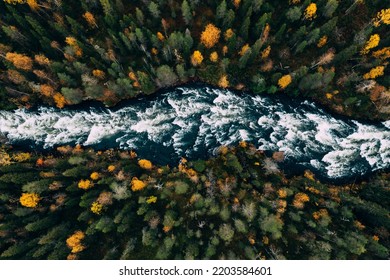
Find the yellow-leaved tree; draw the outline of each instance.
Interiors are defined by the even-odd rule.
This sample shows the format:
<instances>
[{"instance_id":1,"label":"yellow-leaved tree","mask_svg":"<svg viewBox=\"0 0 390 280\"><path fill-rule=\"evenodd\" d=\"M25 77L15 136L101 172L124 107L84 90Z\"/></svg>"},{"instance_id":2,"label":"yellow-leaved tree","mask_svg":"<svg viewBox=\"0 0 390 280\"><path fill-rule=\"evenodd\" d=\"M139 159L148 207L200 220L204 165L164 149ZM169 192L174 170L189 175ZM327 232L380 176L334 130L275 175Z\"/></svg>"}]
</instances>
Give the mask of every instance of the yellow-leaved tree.
<instances>
[{"instance_id":1,"label":"yellow-leaved tree","mask_svg":"<svg viewBox=\"0 0 390 280\"><path fill-rule=\"evenodd\" d=\"M216 27L216 26L212 24L208 24L203 32L202 31L201 38L201 43L205 45L207 49L208 48L212 48L214 45L218 43L220 37L220 33L221 33L220 29Z\"/></svg>"},{"instance_id":2,"label":"yellow-leaved tree","mask_svg":"<svg viewBox=\"0 0 390 280\"><path fill-rule=\"evenodd\" d=\"M304 207L305 202L311 201L310 200L307 194L303 193L298 193L294 196L293 205L294 207L298 209L303 209Z\"/></svg>"},{"instance_id":3,"label":"yellow-leaved tree","mask_svg":"<svg viewBox=\"0 0 390 280\"><path fill-rule=\"evenodd\" d=\"M361 54L368 54L370 50L378 46L380 41L380 37L379 34L373 34L375 35L371 35L369 39L366 43L364 47L361 52Z\"/></svg>"},{"instance_id":4,"label":"yellow-leaved tree","mask_svg":"<svg viewBox=\"0 0 390 280\"><path fill-rule=\"evenodd\" d=\"M50 61L45 55L41 54L37 54L39 55L35 55L34 58L35 62L42 66L46 66L50 64Z\"/></svg>"},{"instance_id":5,"label":"yellow-leaved tree","mask_svg":"<svg viewBox=\"0 0 390 280\"><path fill-rule=\"evenodd\" d=\"M224 35L225 40L228 41L234 34L233 30L230 28L228 29L227 29Z\"/></svg>"},{"instance_id":6,"label":"yellow-leaved tree","mask_svg":"<svg viewBox=\"0 0 390 280\"><path fill-rule=\"evenodd\" d=\"M321 37L317 44L318 49L319 48L322 48L327 42L328 38L325 34L323 37Z\"/></svg>"},{"instance_id":7,"label":"yellow-leaved tree","mask_svg":"<svg viewBox=\"0 0 390 280\"><path fill-rule=\"evenodd\" d=\"M18 4L22 4L26 3L26 0L2 0L6 3L15 5Z\"/></svg>"},{"instance_id":8,"label":"yellow-leaved tree","mask_svg":"<svg viewBox=\"0 0 390 280\"><path fill-rule=\"evenodd\" d=\"M382 10L378 12L376 17L373 21L374 26L378 27L379 26L383 23L387 25L389 25L390 23L390 8L386 9L382 9Z\"/></svg>"},{"instance_id":9,"label":"yellow-leaved tree","mask_svg":"<svg viewBox=\"0 0 390 280\"><path fill-rule=\"evenodd\" d=\"M306 9L305 10L304 15L305 19L310 20L314 19L316 16L317 9L317 5L314 3L310 3Z\"/></svg>"},{"instance_id":10,"label":"yellow-leaved tree","mask_svg":"<svg viewBox=\"0 0 390 280\"><path fill-rule=\"evenodd\" d=\"M145 188L146 187L146 183L141 180L137 179L139 178L133 177L131 183L131 187L132 191L139 191Z\"/></svg>"},{"instance_id":11,"label":"yellow-leaved tree","mask_svg":"<svg viewBox=\"0 0 390 280\"><path fill-rule=\"evenodd\" d=\"M203 56L200 51L196 50L195 50L191 56L191 62L193 66L197 66L201 64L203 60Z\"/></svg>"},{"instance_id":12,"label":"yellow-leaved tree","mask_svg":"<svg viewBox=\"0 0 390 280\"><path fill-rule=\"evenodd\" d=\"M214 51L214 53L213 51L210 55L210 61L215 62L219 61L218 60L218 53Z\"/></svg>"},{"instance_id":13,"label":"yellow-leaved tree","mask_svg":"<svg viewBox=\"0 0 390 280\"><path fill-rule=\"evenodd\" d=\"M94 69L92 72L92 74L93 76L98 78L100 79L104 79L105 77L105 72L101 70L97 69Z\"/></svg>"},{"instance_id":14,"label":"yellow-leaved tree","mask_svg":"<svg viewBox=\"0 0 390 280\"><path fill-rule=\"evenodd\" d=\"M138 162L139 166L144 169L148 170L152 169L153 165L152 165L151 161L144 159L140 159Z\"/></svg>"},{"instance_id":15,"label":"yellow-leaved tree","mask_svg":"<svg viewBox=\"0 0 390 280\"><path fill-rule=\"evenodd\" d=\"M12 52L8 52L5 57L6 59L7 60L13 64L16 68L21 69L26 71L30 71L32 68L33 64L33 60L29 57L25 55Z\"/></svg>"},{"instance_id":16,"label":"yellow-leaved tree","mask_svg":"<svg viewBox=\"0 0 390 280\"><path fill-rule=\"evenodd\" d=\"M21 153L14 154L12 157L13 160L17 162L24 162L30 159L31 157L30 153L29 153L19 152Z\"/></svg>"},{"instance_id":17,"label":"yellow-leaved tree","mask_svg":"<svg viewBox=\"0 0 390 280\"><path fill-rule=\"evenodd\" d=\"M97 172L92 172L90 176L91 179L94 180L98 180L100 178L100 174Z\"/></svg>"},{"instance_id":18,"label":"yellow-leaved tree","mask_svg":"<svg viewBox=\"0 0 390 280\"><path fill-rule=\"evenodd\" d=\"M263 59L267 58L270 54L271 50L271 46L270 45L262 51L261 54L262 59Z\"/></svg>"},{"instance_id":19,"label":"yellow-leaved tree","mask_svg":"<svg viewBox=\"0 0 390 280\"><path fill-rule=\"evenodd\" d=\"M147 204L156 203L157 201L157 197L155 196L150 196L146 201Z\"/></svg>"},{"instance_id":20,"label":"yellow-leaved tree","mask_svg":"<svg viewBox=\"0 0 390 280\"><path fill-rule=\"evenodd\" d=\"M95 214L99 215L101 214L103 209L103 205L96 201L94 202L93 202L90 209L92 213L93 212Z\"/></svg>"},{"instance_id":21,"label":"yellow-leaved tree","mask_svg":"<svg viewBox=\"0 0 390 280\"><path fill-rule=\"evenodd\" d=\"M69 248L70 248L72 253L77 253L82 251L86 248L81 243L84 238L85 238L85 234L81 231L75 231L74 234L67 238L66 243Z\"/></svg>"},{"instance_id":22,"label":"yellow-leaved tree","mask_svg":"<svg viewBox=\"0 0 390 280\"><path fill-rule=\"evenodd\" d=\"M38 204L40 200L40 198L38 194L34 193L23 193L20 198L19 200L22 206L30 208L35 208Z\"/></svg>"},{"instance_id":23,"label":"yellow-leaved tree","mask_svg":"<svg viewBox=\"0 0 390 280\"><path fill-rule=\"evenodd\" d=\"M67 103L65 97L61 94L57 92L53 95L53 99L55 103L57 108L63 108L66 104Z\"/></svg>"},{"instance_id":24,"label":"yellow-leaved tree","mask_svg":"<svg viewBox=\"0 0 390 280\"><path fill-rule=\"evenodd\" d=\"M95 18L93 14L87 11L83 16L89 25L89 26L94 27L96 27L97 29L98 26L96 22Z\"/></svg>"},{"instance_id":25,"label":"yellow-leaved tree","mask_svg":"<svg viewBox=\"0 0 390 280\"><path fill-rule=\"evenodd\" d=\"M287 87L292 81L292 79L291 75L286 75L282 76L278 81L278 84L281 89L283 89Z\"/></svg>"},{"instance_id":26,"label":"yellow-leaved tree","mask_svg":"<svg viewBox=\"0 0 390 280\"><path fill-rule=\"evenodd\" d=\"M229 82L226 74L222 76L221 76L220 80L219 78L218 86L224 88L230 87L229 86Z\"/></svg>"},{"instance_id":27,"label":"yellow-leaved tree","mask_svg":"<svg viewBox=\"0 0 390 280\"><path fill-rule=\"evenodd\" d=\"M363 78L366 79L374 79L380 76L382 76L384 75L384 71L385 67L383 66L378 66L376 67L371 69L368 73L364 74Z\"/></svg>"},{"instance_id":28,"label":"yellow-leaved tree","mask_svg":"<svg viewBox=\"0 0 390 280\"><path fill-rule=\"evenodd\" d=\"M241 49L239 52L239 55L242 56L250 49L249 44L245 44Z\"/></svg>"},{"instance_id":29,"label":"yellow-leaved tree","mask_svg":"<svg viewBox=\"0 0 390 280\"><path fill-rule=\"evenodd\" d=\"M78 184L78 187L82 189L86 190L92 187L93 185L90 180L86 179L88 180L80 180Z\"/></svg>"}]
</instances>

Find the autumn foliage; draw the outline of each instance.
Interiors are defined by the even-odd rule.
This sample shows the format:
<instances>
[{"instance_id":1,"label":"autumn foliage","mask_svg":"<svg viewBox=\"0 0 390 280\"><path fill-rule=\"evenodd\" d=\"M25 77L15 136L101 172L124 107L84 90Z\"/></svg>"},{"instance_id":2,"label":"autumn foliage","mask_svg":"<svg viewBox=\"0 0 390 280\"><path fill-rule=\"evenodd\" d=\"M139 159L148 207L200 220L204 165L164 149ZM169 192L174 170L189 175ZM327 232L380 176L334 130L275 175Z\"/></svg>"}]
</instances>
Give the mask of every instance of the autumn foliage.
<instances>
[{"instance_id":1,"label":"autumn foliage","mask_svg":"<svg viewBox=\"0 0 390 280\"><path fill-rule=\"evenodd\" d=\"M115 171L116 167L113 165L109 165L107 169L110 173L111 172Z\"/></svg>"},{"instance_id":2,"label":"autumn foliage","mask_svg":"<svg viewBox=\"0 0 390 280\"><path fill-rule=\"evenodd\" d=\"M201 43L207 47L205 48L212 48L214 45L218 43L220 37L220 33L221 33L220 29L216 27L216 26L212 24L208 24L203 32L202 31L201 38Z\"/></svg>"},{"instance_id":3,"label":"autumn foliage","mask_svg":"<svg viewBox=\"0 0 390 280\"><path fill-rule=\"evenodd\" d=\"M94 202L93 202L90 209L92 213L93 212L95 214L99 215L101 214L103 209L103 205L96 201Z\"/></svg>"},{"instance_id":4,"label":"autumn foliage","mask_svg":"<svg viewBox=\"0 0 390 280\"><path fill-rule=\"evenodd\" d=\"M223 75L219 80L218 85L223 88L225 88L229 87L229 82L227 76L228 75Z\"/></svg>"},{"instance_id":5,"label":"autumn foliage","mask_svg":"<svg viewBox=\"0 0 390 280\"><path fill-rule=\"evenodd\" d=\"M93 172L92 174L91 172L90 178L93 180L98 180L100 178L100 174L97 172Z\"/></svg>"},{"instance_id":6,"label":"autumn foliage","mask_svg":"<svg viewBox=\"0 0 390 280\"><path fill-rule=\"evenodd\" d=\"M35 208L38 204L40 200L40 198L38 194L34 193L23 193L20 198L19 200L22 206L30 208Z\"/></svg>"},{"instance_id":7,"label":"autumn foliage","mask_svg":"<svg viewBox=\"0 0 390 280\"><path fill-rule=\"evenodd\" d=\"M157 197L155 196L151 196L147 198L146 202L147 204L156 203L157 201Z\"/></svg>"},{"instance_id":8,"label":"autumn foliage","mask_svg":"<svg viewBox=\"0 0 390 280\"><path fill-rule=\"evenodd\" d=\"M293 205L294 207L298 209L303 209L306 202L310 201L309 196L307 194L303 193L298 193L294 196Z\"/></svg>"},{"instance_id":9,"label":"autumn foliage","mask_svg":"<svg viewBox=\"0 0 390 280\"><path fill-rule=\"evenodd\" d=\"M139 178L134 177L131 182L131 187L132 191L139 191L145 188L146 187L146 183L141 180L137 179Z\"/></svg>"},{"instance_id":10,"label":"autumn foliage","mask_svg":"<svg viewBox=\"0 0 390 280\"><path fill-rule=\"evenodd\" d=\"M321 37L317 44L317 47L320 48L322 48L327 42L328 38L325 34L325 36Z\"/></svg>"},{"instance_id":11,"label":"autumn foliage","mask_svg":"<svg viewBox=\"0 0 390 280\"><path fill-rule=\"evenodd\" d=\"M139 166L144 169L148 170L152 169L153 165L152 165L151 161L144 159L140 159L138 162Z\"/></svg>"},{"instance_id":12,"label":"autumn foliage","mask_svg":"<svg viewBox=\"0 0 390 280\"><path fill-rule=\"evenodd\" d=\"M72 253L78 253L84 250L85 249L85 245L84 247L81 242L82 242L85 237L85 234L81 231L76 231L75 233L66 239L66 243L69 248L70 248Z\"/></svg>"},{"instance_id":13,"label":"autumn foliage","mask_svg":"<svg viewBox=\"0 0 390 280\"><path fill-rule=\"evenodd\" d=\"M380 36L377 34L373 34L375 35L371 35L369 39L366 43L364 47L361 52L361 54L365 54L369 53L369 51L373 48L377 47L379 44L380 40Z\"/></svg>"},{"instance_id":14,"label":"autumn foliage","mask_svg":"<svg viewBox=\"0 0 390 280\"><path fill-rule=\"evenodd\" d=\"M203 56L200 51L196 50L197 51L194 51L191 57L191 62L193 66L197 66L201 64L203 60Z\"/></svg>"},{"instance_id":15,"label":"autumn foliage","mask_svg":"<svg viewBox=\"0 0 390 280\"><path fill-rule=\"evenodd\" d=\"M382 76L384 75L384 71L385 67L383 66L378 66L376 67L371 69L368 73L364 74L363 78L366 79L374 79L380 76Z\"/></svg>"},{"instance_id":16,"label":"autumn foliage","mask_svg":"<svg viewBox=\"0 0 390 280\"><path fill-rule=\"evenodd\" d=\"M86 179L88 180L80 180L78 184L78 186L80 189L84 189L85 190L90 189L93 185L93 184L90 180Z\"/></svg>"},{"instance_id":17,"label":"autumn foliage","mask_svg":"<svg viewBox=\"0 0 390 280\"><path fill-rule=\"evenodd\" d=\"M278 80L278 84L281 89L285 89L292 81L292 79L291 75L285 75L283 76Z\"/></svg>"},{"instance_id":18,"label":"autumn foliage","mask_svg":"<svg viewBox=\"0 0 390 280\"><path fill-rule=\"evenodd\" d=\"M95 18L92 13L88 12L85 12L83 16L87 22L91 27L98 27L96 22Z\"/></svg>"},{"instance_id":19,"label":"autumn foliage","mask_svg":"<svg viewBox=\"0 0 390 280\"><path fill-rule=\"evenodd\" d=\"M390 8L387 9L383 9L380 11L378 13L376 17L373 22L374 26L379 27L382 23L388 25L390 24Z\"/></svg>"},{"instance_id":20,"label":"autumn foliage","mask_svg":"<svg viewBox=\"0 0 390 280\"><path fill-rule=\"evenodd\" d=\"M29 71L32 69L33 64L33 60L29 57L25 55L16 53L8 52L10 53L7 53L5 58L12 63L17 68L22 70Z\"/></svg>"},{"instance_id":21,"label":"autumn foliage","mask_svg":"<svg viewBox=\"0 0 390 280\"><path fill-rule=\"evenodd\" d=\"M53 95L53 99L55 103L56 107L61 108L63 108L66 104L67 103L65 98L62 94L58 93L56 93Z\"/></svg>"},{"instance_id":22,"label":"autumn foliage","mask_svg":"<svg viewBox=\"0 0 390 280\"><path fill-rule=\"evenodd\" d=\"M315 18L316 16L317 9L317 5L315 3L311 3L305 10L304 15L307 20L311 20Z\"/></svg>"},{"instance_id":23,"label":"autumn foliage","mask_svg":"<svg viewBox=\"0 0 390 280\"><path fill-rule=\"evenodd\" d=\"M241 49L239 52L239 55L242 56L250 49L249 44L245 44Z\"/></svg>"},{"instance_id":24,"label":"autumn foliage","mask_svg":"<svg viewBox=\"0 0 390 280\"><path fill-rule=\"evenodd\" d=\"M213 51L210 55L210 61L215 62L219 61L218 60L218 53L214 51L214 53Z\"/></svg>"}]
</instances>

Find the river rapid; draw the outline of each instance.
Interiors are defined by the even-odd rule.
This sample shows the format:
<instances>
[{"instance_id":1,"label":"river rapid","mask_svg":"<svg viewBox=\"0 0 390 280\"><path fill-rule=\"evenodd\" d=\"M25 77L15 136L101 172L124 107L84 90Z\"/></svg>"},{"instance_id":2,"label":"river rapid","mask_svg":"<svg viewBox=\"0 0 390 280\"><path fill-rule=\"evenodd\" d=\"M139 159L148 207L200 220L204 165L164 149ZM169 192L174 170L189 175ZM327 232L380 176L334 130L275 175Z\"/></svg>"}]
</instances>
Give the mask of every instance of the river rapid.
<instances>
[{"instance_id":1,"label":"river rapid","mask_svg":"<svg viewBox=\"0 0 390 280\"><path fill-rule=\"evenodd\" d=\"M150 159L159 164L176 164L182 156L191 159L206 158L214 154L217 148L223 145L233 145L241 141L252 142L259 150L274 151L283 151L289 168L309 168L322 177L330 179L349 179L390 167L390 121L367 124L332 115L308 101L294 101L234 92L202 85L195 85L171 89L153 97L131 101L122 106L110 109L96 106L66 109L42 107L31 110L0 111L0 134L6 137L10 144L20 146L26 149L50 149L67 144L80 144L98 149L115 148L136 150L139 156Z\"/></svg>"}]
</instances>

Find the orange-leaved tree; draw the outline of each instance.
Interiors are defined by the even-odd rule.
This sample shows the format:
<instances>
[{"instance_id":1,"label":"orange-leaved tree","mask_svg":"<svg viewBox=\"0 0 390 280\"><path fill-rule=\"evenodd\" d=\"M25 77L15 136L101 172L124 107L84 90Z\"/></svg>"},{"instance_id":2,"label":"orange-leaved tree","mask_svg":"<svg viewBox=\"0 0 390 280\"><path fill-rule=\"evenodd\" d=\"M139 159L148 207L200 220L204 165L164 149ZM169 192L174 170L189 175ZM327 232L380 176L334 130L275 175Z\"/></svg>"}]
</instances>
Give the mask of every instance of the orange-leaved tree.
<instances>
[{"instance_id":1,"label":"orange-leaved tree","mask_svg":"<svg viewBox=\"0 0 390 280\"><path fill-rule=\"evenodd\" d=\"M38 194L34 193L23 193L20 198L19 200L22 206L30 208L35 208L38 204L40 200L40 198Z\"/></svg>"},{"instance_id":2,"label":"orange-leaved tree","mask_svg":"<svg viewBox=\"0 0 390 280\"><path fill-rule=\"evenodd\" d=\"M390 23L390 8L386 9L383 9L377 13L377 15L373 22L374 26L378 27L379 26L383 23L387 25L389 25Z\"/></svg>"},{"instance_id":3,"label":"orange-leaved tree","mask_svg":"<svg viewBox=\"0 0 390 280\"><path fill-rule=\"evenodd\" d=\"M220 29L218 28L214 25L210 23L211 24L208 24L203 32L202 31L201 38L201 43L205 45L207 49L208 48L211 48L216 44L218 43L220 37L220 33L221 33Z\"/></svg>"},{"instance_id":4,"label":"orange-leaved tree","mask_svg":"<svg viewBox=\"0 0 390 280\"><path fill-rule=\"evenodd\" d=\"M306 9L304 13L304 15L305 19L310 20L314 19L316 16L317 9L317 5L314 3L310 3Z\"/></svg>"},{"instance_id":5,"label":"orange-leaved tree","mask_svg":"<svg viewBox=\"0 0 390 280\"><path fill-rule=\"evenodd\" d=\"M196 50L195 50L192 55L191 58L191 62L193 66L197 66L201 64L203 60L203 56L200 51Z\"/></svg>"},{"instance_id":6,"label":"orange-leaved tree","mask_svg":"<svg viewBox=\"0 0 390 280\"><path fill-rule=\"evenodd\" d=\"M33 62L31 58L25 55L12 52L8 52L5 57L5 59L12 63L16 68L21 69L27 71L31 70L33 65Z\"/></svg>"},{"instance_id":7,"label":"orange-leaved tree","mask_svg":"<svg viewBox=\"0 0 390 280\"><path fill-rule=\"evenodd\" d=\"M151 161L144 159L140 159L138 162L139 166L144 169L148 170L152 169L153 165L152 165Z\"/></svg>"},{"instance_id":8,"label":"orange-leaved tree","mask_svg":"<svg viewBox=\"0 0 390 280\"><path fill-rule=\"evenodd\" d=\"M378 46L380 41L380 37L379 34L373 34L375 35L371 35L369 39L366 43L364 47L361 52L361 54L365 54L369 53L369 51L373 48L377 47Z\"/></svg>"},{"instance_id":9,"label":"orange-leaved tree","mask_svg":"<svg viewBox=\"0 0 390 280\"><path fill-rule=\"evenodd\" d=\"M85 234L81 231L75 231L74 234L67 238L66 243L68 247L73 251L70 252L75 253L77 253L82 251L86 248L81 243L84 238L85 238Z\"/></svg>"},{"instance_id":10,"label":"orange-leaved tree","mask_svg":"<svg viewBox=\"0 0 390 280\"><path fill-rule=\"evenodd\" d=\"M292 79L291 75L286 75L282 76L278 81L278 84L281 89L283 89L287 87L292 81Z\"/></svg>"}]
</instances>

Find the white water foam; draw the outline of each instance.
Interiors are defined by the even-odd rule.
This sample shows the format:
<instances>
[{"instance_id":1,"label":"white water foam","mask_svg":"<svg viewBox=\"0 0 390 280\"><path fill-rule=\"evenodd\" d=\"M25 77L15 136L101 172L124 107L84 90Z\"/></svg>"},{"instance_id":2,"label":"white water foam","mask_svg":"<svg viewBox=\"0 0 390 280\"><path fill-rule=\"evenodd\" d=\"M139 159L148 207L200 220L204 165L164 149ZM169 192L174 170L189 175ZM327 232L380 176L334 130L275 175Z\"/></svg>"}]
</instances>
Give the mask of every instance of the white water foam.
<instances>
[{"instance_id":1,"label":"white water foam","mask_svg":"<svg viewBox=\"0 0 390 280\"><path fill-rule=\"evenodd\" d=\"M375 126L352 121L337 119L319 109L312 102L304 101L294 106L280 100L248 95L238 95L230 91L205 87L201 88L184 87L161 95L154 100L140 100L118 110L98 109L92 108L84 110L63 110L42 107L36 111L31 111L20 109L12 112L0 110L0 133L6 136L10 143L22 143L28 141L44 148L73 143L79 143L83 145L99 145L139 150L145 157L166 158L173 161L183 156L194 158L209 155L220 145L231 145L243 140L252 142L261 150L284 151L287 160L299 163L311 168L330 178L339 178L365 174L367 172L390 167L390 121L384 122Z\"/></svg>"}]
</instances>

